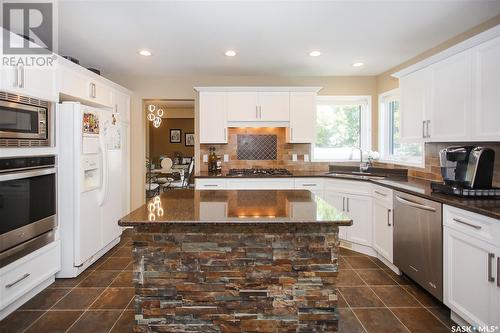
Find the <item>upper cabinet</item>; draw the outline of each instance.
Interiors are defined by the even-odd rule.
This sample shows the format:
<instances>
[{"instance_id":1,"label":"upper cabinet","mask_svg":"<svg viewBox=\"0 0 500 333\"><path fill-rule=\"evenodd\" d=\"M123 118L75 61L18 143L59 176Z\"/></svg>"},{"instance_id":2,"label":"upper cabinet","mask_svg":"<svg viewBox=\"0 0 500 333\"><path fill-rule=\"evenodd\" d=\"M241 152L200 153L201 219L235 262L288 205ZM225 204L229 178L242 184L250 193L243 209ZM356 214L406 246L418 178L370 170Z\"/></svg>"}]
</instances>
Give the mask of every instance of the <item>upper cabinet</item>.
<instances>
[{"instance_id":1,"label":"upper cabinet","mask_svg":"<svg viewBox=\"0 0 500 333\"><path fill-rule=\"evenodd\" d=\"M290 143L312 143L314 139L315 125L316 95L320 88L316 87L197 87L198 95L198 106L199 122L197 126L200 137L200 143L227 143L227 127L287 127L286 140Z\"/></svg>"},{"instance_id":2,"label":"upper cabinet","mask_svg":"<svg viewBox=\"0 0 500 333\"><path fill-rule=\"evenodd\" d=\"M290 124L287 130L287 142L292 143L311 143L314 141L316 118L316 92L290 92Z\"/></svg>"},{"instance_id":3,"label":"upper cabinet","mask_svg":"<svg viewBox=\"0 0 500 333\"><path fill-rule=\"evenodd\" d=\"M200 143L228 143L227 131L228 97L226 92L203 92L199 92L198 99L199 139Z\"/></svg>"},{"instance_id":4,"label":"upper cabinet","mask_svg":"<svg viewBox=\"0 0 500 333\"><path fill-rule=\"evenodd\" d=\"M395 74L400 79L401 101L401 137L403 141L423 142L499 141L500 135L500 26L496 27Z\"/></svg>"},{"instance_id":5,"label":"upper cabinet","mask_svg":"<svg viewBox=\"0 0 500 333\"><path fill-rule=\"evenodd\" d=\"M54 59L52 55L44 55L42 60L45 60L36 64L28 63L25 64L21 61L15 61L15 66L11 66L7 64L2 64L0 70L0 90L26 96L32 97L49 101L57 101L58 97L56 83L57 60ZM9 32L11 37L12 43L22 43L22 37ZM3 29L0 29L0 57L3 57ZM21 55L18 60L25 58ZM30 54L28 58L33 58ZM48 61L50 57L51 62Z\"/></svg>"}]
</instances>

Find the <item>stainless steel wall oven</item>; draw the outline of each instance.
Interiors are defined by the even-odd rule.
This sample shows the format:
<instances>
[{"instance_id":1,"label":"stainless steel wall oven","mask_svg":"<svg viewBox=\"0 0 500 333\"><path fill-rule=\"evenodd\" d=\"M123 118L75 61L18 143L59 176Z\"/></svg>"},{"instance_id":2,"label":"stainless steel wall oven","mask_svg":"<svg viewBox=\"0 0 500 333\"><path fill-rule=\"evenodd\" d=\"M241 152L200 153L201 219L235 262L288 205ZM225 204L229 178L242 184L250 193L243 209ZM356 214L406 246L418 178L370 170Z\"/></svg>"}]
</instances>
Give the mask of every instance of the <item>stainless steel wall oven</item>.
<instances>
[{"instance_id":1,"label":"stainless steel wall oven","mask_svg":"<svg viewBox=\"0 0 500 333\"><path fill-rule=\"evenodd\" d=\"M37 157L27 157L5 158L0 159L0 268L13 261L53 241L54 237L54 229L57 225L56 212L56 177L55 156L41 156Z\"/></svg>"},{"instance_id":2,"label":"stainless steel wall oven","mask_svg":"<svg viewBox=\"0 0 500 333\"><path fill-rule=\"evenodd\" d=\"M33 98L12 94L0 91L0 147L11 147L50 146L51 142L51 133L49 132L51 111L52 104L51 103Z\"/></svg>"}]
</instances>

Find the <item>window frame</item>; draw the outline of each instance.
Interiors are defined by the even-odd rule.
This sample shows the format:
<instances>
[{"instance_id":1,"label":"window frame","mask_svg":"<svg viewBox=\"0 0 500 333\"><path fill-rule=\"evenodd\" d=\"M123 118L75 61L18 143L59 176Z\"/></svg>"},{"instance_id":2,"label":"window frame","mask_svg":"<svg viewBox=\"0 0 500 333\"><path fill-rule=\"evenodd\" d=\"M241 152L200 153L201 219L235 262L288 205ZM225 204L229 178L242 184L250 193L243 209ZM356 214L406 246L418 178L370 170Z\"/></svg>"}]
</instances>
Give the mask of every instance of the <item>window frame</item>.
<instances>
[{"instance_id":1,"label":"window frame","mask_svg":"<svg viewBox=\"0 0 500 333\"><path fill-rule=\"evenodd\" d=\"M379 151L380 157L379 162L388 163L398 165L422 168L425 167L425 144L421 143L422 147L422 155L419 161L405 159L393 154L392 149L393 149L391 139L392 136L391 121L392 116L387 108L387 106L391 101L398 100L401 109L401 97L399 88L397 88L383 93L378 96L378 134Z\"/></svg>"},{"instance_id":2,"label":"window frame","mask_svg":"<svg viewBox=\"0 0 500 333\"><path fill-rule=\"evenodd\" d=\"M364 151L370 151L372 147L372 128L371 124L372 102L372 96L368 95L323 95L321 96L317 96L317 105L324 104L333 104L340 105L344 104L349 105L358 103L362 106L361 115L361 126L360 130L361 142L361 149ZM353 158L343 159L322 159L315 157L315 149L317 130L316 118L317 116L317 108L314 116L315 120L314 133L314 139L311 145L311 162L348 162L357 161L359 157Z\"/></svg>"}]
</instances>

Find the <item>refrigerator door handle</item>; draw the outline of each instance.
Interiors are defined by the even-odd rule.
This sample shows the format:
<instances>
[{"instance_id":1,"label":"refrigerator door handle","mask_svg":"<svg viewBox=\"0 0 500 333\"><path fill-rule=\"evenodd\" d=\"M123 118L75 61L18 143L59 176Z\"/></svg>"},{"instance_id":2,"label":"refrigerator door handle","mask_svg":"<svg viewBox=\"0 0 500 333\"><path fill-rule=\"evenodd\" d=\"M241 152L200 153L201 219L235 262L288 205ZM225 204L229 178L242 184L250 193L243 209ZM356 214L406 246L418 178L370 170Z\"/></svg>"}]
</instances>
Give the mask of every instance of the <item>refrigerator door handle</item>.
<instances>
[{"instance_id":1,"label":"refrigerator door handle","mask_svg":"<svg viewBox=\"0 0 500 333\"><path fill-rule=\"evenodd\" d=\"M99 140L102 160L101 167L102 181L101 186L101 190L99 194L98 201L98 205L101 206L103 205L105 200L106 200L108 188L108 171L107 158L108 160L107 152L104 135L102 134L101 133Z\"/></svg>"}]
</instances>

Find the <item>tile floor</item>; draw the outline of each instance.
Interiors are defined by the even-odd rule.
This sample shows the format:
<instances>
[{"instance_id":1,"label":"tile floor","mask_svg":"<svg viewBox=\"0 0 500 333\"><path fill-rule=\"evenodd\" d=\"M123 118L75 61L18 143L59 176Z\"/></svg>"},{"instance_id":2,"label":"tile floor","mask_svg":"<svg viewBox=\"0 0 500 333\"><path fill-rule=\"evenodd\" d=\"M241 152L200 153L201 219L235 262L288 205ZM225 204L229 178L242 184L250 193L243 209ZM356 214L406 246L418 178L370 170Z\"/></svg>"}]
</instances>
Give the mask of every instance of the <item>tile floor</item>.
<instances>
[{"instance_id":1,"label":"tile floor","mask_svg":"<svg viewBox=\"0 0 500 333\"><path fill-rule=\"evenodd\" d=\"M125 235L119 244L76 279L59 279L12 314L0 322L0 333L19 332L37 332L48 333L57 332L116 333L133 332L133 299L134 291L132 283L131 242L129 236ZM454 324L449 318L449 310L411 281L393 273L378 260L346 249L341 249L340 270L338 277L339 316L339 332L345 333L352 332L384 333L401 332L450 332L450 326Z\"/></svg>"}]
</instances>

